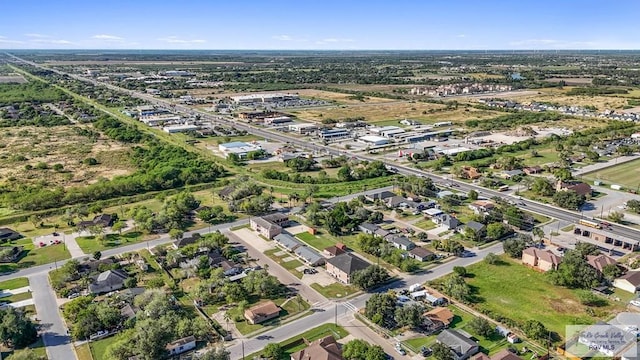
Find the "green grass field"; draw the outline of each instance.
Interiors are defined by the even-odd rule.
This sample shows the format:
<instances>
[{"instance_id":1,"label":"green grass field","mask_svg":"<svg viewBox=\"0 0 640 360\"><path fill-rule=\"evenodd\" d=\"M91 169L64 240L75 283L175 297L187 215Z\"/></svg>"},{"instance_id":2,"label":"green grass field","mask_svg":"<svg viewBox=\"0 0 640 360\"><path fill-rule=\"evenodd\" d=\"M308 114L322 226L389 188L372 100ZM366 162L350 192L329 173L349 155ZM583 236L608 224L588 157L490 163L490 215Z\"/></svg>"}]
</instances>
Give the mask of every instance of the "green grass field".
<instances>
[{"instance_id":1,"label":"green grass field","mask_svg":"<svg viewBox=\"0 0 640 360\"><path fill-rule=\"evenodd\" d=\"M523 265L516 261L503 256L501 265L492 265L482 262L467 267L468 272L474 275L466 280L476 292L475 296L482 301L473 305L480 309L482 308L519 322L524 322L531 319L536 319L540 321L550 330L555 332L562 337L565 332L565 325L591 324L600 319L605 319L615 312L623 308L624 304L611 302L606 306L594 309L596 318L587 313L587 307L581 304L577 296L576 291L551 284L544 273L537 272Z\"/></svg>"},{"instance_id":2,"label":"green grass field","mask_svg":"<svg viewBox=\"0 0 640 360\"><path fill-rule=\"evenodd\" d=\"M90 360L94 359L89 348L88 343L85 343L81 345L76 347L75 348L76 355L78 360Z\"/></svg>"},{"instance_id":3,"label":"green grass field","mask_svg":"<svg viewBox=\"0 0 640 360\"><path fill-rule=\"evenodd\" d=\"M279 248L275 248L267 251L264 254L266 255L293 274L298 278L302 278L302 273L295 269L304 265L299 260L283 261L283 259L288 257L292 257L295 255L287 253L281 256L274 255L278 252L283 251L283 250Z\"/></svg>"},{"instance_id":4,"label":"green grass field","mask_svg":"<svg viewBox=\"0 0 640 360\"><path fill-rule=\"evenodd\" d=\"M112 336L102 339L95 341L90 342L90 348L92 356L94 360L108 360L104 356L107 348L118 340L118 335Z\"/></svg>"},{"instance_id":5,"label":"green grass field","mask_svg":"<svg viewBox=\"0 0 640 360\"><path fill-rule=\"evenodd\" d=\"M93 236L75 238L79 247L87 254L91 254L97 251L102 251L111 248L123 246L143 241L145 240L144 236L139 232L128 232L121 235L115 234L110 234L106 236L106 240L100 241Z\"/></svg>"},{"instance_id":6,"label":"green grass field","mask_svg":"<svg viewBox=\"0 0 640 360\"><path fill-rule=\"evenodd\" d=\"M337 282L326 286L322 286L316 283L311 284L311 287L327 298L343 298L347 296L351 295L359 291L358 289L352 286L342 284Z\"/></svg>"},{"instance_id":7,"label":"green grass field","mask_svg":"<svg viewBox=\"0 0 640 360\"><path fill-rule=\"evenodd\" d=\"M23 246L24 252L17 263L10 263L0 264L0 273L9 272L34 266L42 265L70 258L70 254L66 248L61 244L47 246L40 248L35 247L31 239L26 238L15 241L10 244L14 245Z\"/></svg>"},{"instance_id":8,"label":"green grass field","mask_svg":"<svg viewBox=\"0 0 640 360\"><path fill-rule=\"evenodd\" d=\"M307 232L298 234L295 236L312 247L320 251L328 247L336 244L336 240L324 232L325 231L320 230L314 235Z\"/></svg>"},{"instance_id":9,"label":"green grass field","mask_svg":"<svg viewBox=\"0 0 640 360\"><path fill-rule=\"evenodd\" d=\"M621 185L628 189L636 190L640 185L640 159L638 159L610 167L583 175L582 178L590 181L599 180L608 186L614 184Z\"/></svg>"},{"instance_id":10,"label":"green grass field","mask_svg":"<svg viewBox=\"0 0 640 360\"><path fill-rule=\"evenodd\" d=\"M27 286L29 285L29 281L28 278L24 277L19 277L21 278L17 278L1 282L0 283L0 290L8 290L15 289Z\"/></svg>"}]
</instances>

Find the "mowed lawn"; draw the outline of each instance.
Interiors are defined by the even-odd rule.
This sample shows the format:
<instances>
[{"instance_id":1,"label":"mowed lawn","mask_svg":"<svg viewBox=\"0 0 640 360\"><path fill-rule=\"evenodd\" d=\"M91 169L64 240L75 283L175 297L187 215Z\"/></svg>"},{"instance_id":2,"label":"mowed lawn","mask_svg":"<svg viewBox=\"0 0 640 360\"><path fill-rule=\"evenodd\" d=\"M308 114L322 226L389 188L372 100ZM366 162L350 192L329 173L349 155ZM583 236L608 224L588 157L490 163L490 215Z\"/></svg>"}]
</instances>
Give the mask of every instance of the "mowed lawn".
<instances>
[{"instance_id":1,"label":"mowed lawn","mask_svg":"<svg viewBox=\"0 0 640 360\"><path fill-rule=\"evenodd\" d=\"M487 309L495 313L519 322L535 319L540 321L550 330L564 338L566 325L589 324L595 323L599 319L605 319L615 311L623 308L624 304L616 304L612 301L605 307L596 308L595 312L600 317L594 317L587 314L587 306L582 305L576 295L576 291L551 284L544 273L537 272L503 255L501 264L492 265L482 262L467 267L468 272L472 274L466 281L477 291L476 296L481 300L474 307Z\"/></svg>"},{"instance_id":2,"label":"mowed lawn","mask_svg":"<svg viewBox=\"0 0 640 360\"><path fill-rule=\"evenodd\" d=\"M321 251L328 247L336 244L335 239L322 231L317 231L315 235L311 234L307 232L297 234L296 237L318 250Z\"/></svg>"},{"instance_id":3,"label":"mowed lawn","mask_svg":"<svg viewBox=\"0 0 640 360\"><path fill-rule=\"evenodd\" d=\"M607 185L615 184L624 186L629 189L636 190L640 184L640 159L638 159L596 171L583 175L583 179L594 180L598 180L602 181Z\"/></svg>"}]
</instances>

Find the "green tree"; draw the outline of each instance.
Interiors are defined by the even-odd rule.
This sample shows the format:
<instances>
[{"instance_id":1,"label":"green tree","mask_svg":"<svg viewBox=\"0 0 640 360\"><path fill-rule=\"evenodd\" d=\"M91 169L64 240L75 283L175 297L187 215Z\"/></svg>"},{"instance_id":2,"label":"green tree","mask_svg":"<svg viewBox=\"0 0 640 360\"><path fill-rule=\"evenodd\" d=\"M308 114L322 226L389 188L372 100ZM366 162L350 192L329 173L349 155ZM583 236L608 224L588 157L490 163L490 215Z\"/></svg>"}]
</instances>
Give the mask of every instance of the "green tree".
<instances>
[{"instance_id":1,"label":"green tree","mask_svg":"<svg viewBox=\"0 0 640 360\"><path fill-rule=\"evenodd\" d=\"M101 256L102 258L102 253L99 251L95 251L92 256L94 260L100 260Z\"/></svg>"},{"instance_id":2,"label":"green tree","mask_svg":"<svg viewBox=\"0 0 640 360\"><path fill-rule=\"evenodd\" d=\"M526 236L520 235L509 239L506 239L503 243L503 249L510 257L515 258L522 258L522 251L528 247L531 242L531 238Z\"/></svg>"},{"instance_id":3,"label":"green tree","mask_svg":"<svg viewBox=\"0 0 640 360\"><path fill-rule=\"evenodd\" d=\"M486 234L487 238L492 240L496 240L500 239L506 235L510 233L510 229L502 223L496 222L495 223L491 223L487 225Z\"/></svg>"},{"instance_id":4,"label":"green tree","mask_svg":"<svg viewBox=\"0 0 640 360\"><path fill-rule=\"evenodd\" d=\"M555 189L548 179L540 177L537 177L531 185L531 191L536 194L542 196L551 196L555 193Z\"/></svg>"},{"instance_id":5,"label":"green tree","mask_svg":"<svg viewBox=\"0 0 640 360\"><path fill-rule=\"evenodd\" d=\"M43 358L35 353L32 349L28 348L19 351L15 351L11 356L11 360L42 360Z\"/></svg>"},{"instance_id":6,"label":"green tree","mask_svg":"<svg viewBox=\"0 0 640 360\"><path fill-rule=\"evenodd\" d=\"M621 268L616 264L608 264L603 267L602 272L606 279L610 281L622 275L623 273Z\"/></svg>"},{"instance_id":7,"label":"green tree","mask_svg":"<svg viewBox=\"0 0 640 360\"><path fill-rule=\"evenodd\" d=\"M413 329L417 328L421 325L422 321L422 314L424 313L424 309L421 305L417 304L412 305L399 307L395 310L395 319L399 327L408 327Z\"/></svg>"},{"instance_id":8,"label":"green tree","mask_svg":"<svg viewBox=\"0 0 640 360\"><path fill-rule=\"evenodd\" d=\"M478 199L478 192L472 189L468 193L468 199L472 201L474 201Z\"/></svg>"},{"instance_id":9,"label":"green tree","mask_svg":"<svg viewBox=\"0 0 640 360\"><path fill-rule=\"evenodd\" d=\"M362 270L355 271L351 276L351 283L355 286L360 288L364 290L372 288L387 281L391 277L387 271L387 270L377 265L370 265L370 266Z\"/></svg>"},{"instance_id":10,"label":"green tree","mask_svg":"<svg viewBox=\"0 0 640 360\"><path fill-rule=\"evenodd\" d=\"M487 254L484 260L486 262L491 265L495 265L495 264L499 263L500 259L497 255L493 253L488 253L490 254Z\"/></svg>"},{"instance_id":11,"label":"green tree","mask_svg":"<svg viewBox=\"0 0 640 360\"><path fill-rule=\"evenodd\" d=\"M268 343L264 348L262 352L262 356L268 359L277 360L278 360L283 356L284 352L283 348L278 344L276 343Z\"/></svg>"},{"instance_id":12,"label":"green tree","mask_svg":"<svg viewBox=\"0 0 640 360\"><path fill-rule=\"evenodd\" d=\"M553 196L553 200L555 204L563 208L567 209L576 210L580 208L584 204L586 200L585 196L577 193L573 191L558 191Z\"/></svg>"},{"instance_id":13,"label":"green tree","mask_svg":"<svg viewBox=\"0 0 640 360\"><path fill-rule=\"evenodd\" d=\"M464 303L469 302L471 297L471 289L462 276L454 274L447 277L443 283L443 291L449 295L455 298Z\"/></svg>"},{"instance_id":14,"label":"green tree","mask_svg":"<svg viewBox=\"0 0 640 360\"><path fill-rule=\"evenodd\" d=\"M204 353L198 357L198 360L230 360L230 353L227 351L222 347L218 347L209 350Z\"/></svg>"},{"instance_id":15,"label":"green tree","mask_svg":"<svg viewBox=\"0 0 640 360\"><path fill-rule=\"evenodd\" d=\"M576 245L576 248L565 253L563 260L558 267L558 269L547 272L548 275L556 285L564 286L570 288L579 288L588 289L597 286L600 281L600 276L596 270L587 262L587 256L591 250L589 246L582 248Z\"/></svg>"},{"instance_id":16,"label":"green tree","mask_svg":"<svg viewBox=\"0 0 640 360\"><path fill-rule=\"evenodd\" d=\"M627 208L632 211L636 213L640 213L640 201L638 200L628 200L626 203Z\"/></svg>"},{"instance_id":17,"label":"green tree","mask_svg":"<svg viewBox=\"0 0 640 360\"><path fill-rule=\"evenodd\" d=\"M485 338L489 338L494 332L494 328L489 321L482 317L474 317L468 324L469 328L476 334L481 336Z\"/></svg>"},{"instance_id":18,"label":"green tree","mask_svg":"<svg viewBox=\"0 0 640 360\"><path fill-rule=\"evenodd\" d=\"M548 338L548 331L545 327L540 321L536 320L528 320L523 324L522 329L526 336L540 341Z\"/></svg>"},{"instance_id":19,"label":"green tree","mask_svg":"<svg viewBox=\"0 0 640 360\"><path fill-rule=\"evenodd\" d=\"M120 234L121 234L123 229L126 227L126 223L125 222L121 220L117 220L116 223L115 221L111 227L112 230L117 232Z\"/></svg>"},{"instance_id":20,"label":"green tree","mask_svg":"<svg viewBox=\"0 0 640 360\"><path fill-rule=\"evenodd\" d=\"M562 168L555 170L553 173L554 177L558 180L563 181L571 180L573 177L570 170L566 168Z\"/></svg>"},{"instance_id":21,"label":"green tree","mask_svg":"<svg viewBox=\"0 0 640 360\"><path fill-rule=\"evenodd\" d=\"M613 211L609 213L607 217L610 221L617 223L622 223L624 218L624 213L619 211Z\"/></svg>"},{"instance_id":22,"label":"green tree","mask_svg":"<svg viewBox=\"0 0 640 360\"><path fill-rule=\"evenodd\" d=\"M458 275L462 277L465 277L467 274L467 270L465 267L461 266L454 266L453 268L453 272Z\"/></svg>"},{"instance_id":23,"label":"green tree","mask_svg":"<svg viewBox=\"0 0 640 360\"><path fill-rule=\"evenodd\" d=\"M0 310L0 342L6 346L17 348L22 348L36 341L37 337L37 330L35 324L30 319L26 317L23 311L10 307L8 307Z\"/></svg>"},{"instance_id":24,"label":"green tree","mask_svg":"<svg viewBox=\"0 0 640 360\"><path fill-rule=\"evenodd\" d=\"M395 312L397 304L397 300L395 294L385 293L380 294L374 294L366 301L365 308L365 316L373 322L380 326L388 328L394 328L396 325L395 316Z\"/></svg>"},{"instance_id":25,"label":"green tree","mask_svg":"<svg viewBox=\"0 0 640 360\"><path fill-rule=\"evenodd\" d=\"M169 238L175 241L182 239L184 235L184 233L183 231L179 229L174 228L169 231Z\"/></svg>"},{"instance_id":26,"label":"green tree","mask_svg":"<svg viewBox=\"0 0 640 360\"><path fill-rule=\"evenodd\" d=\"M431 350L432 348L432 356L437 360L454 360L451 349L447 346L441 343L437 342L432 345Z\"/></svg>"}]
</instances>

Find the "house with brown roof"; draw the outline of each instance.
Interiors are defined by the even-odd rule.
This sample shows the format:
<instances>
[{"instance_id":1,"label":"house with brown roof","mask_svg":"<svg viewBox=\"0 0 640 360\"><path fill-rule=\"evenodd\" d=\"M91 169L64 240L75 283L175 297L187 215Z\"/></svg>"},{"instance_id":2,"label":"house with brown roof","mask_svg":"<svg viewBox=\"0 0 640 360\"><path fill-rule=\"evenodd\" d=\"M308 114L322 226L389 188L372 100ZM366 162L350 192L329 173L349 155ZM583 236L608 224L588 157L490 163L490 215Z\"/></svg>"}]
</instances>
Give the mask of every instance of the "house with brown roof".
<instances>
[{"instance_id":1,"label":"house with brown roof","mask_svg":"<svg viewBox=\"0 0 640 360\"><path fill-rule=\"evenodd\" d=\"M309 343L307 347L290 355L291 360L343 360L341 348L333 336L328 336Z\"/></svg>"},{"instance_id":2,"label":"house with brown roof","mask_svg":"<svg viewBox=\"0 0 640 360\"><path fill-rule=\"evenodd\" d=\"M280 308L272 301L268 301L261 304L256 305L244 311L244 315L250 324L258 324L270 320L279 316L280 312Z\"/></svg>"},{"instance_id":3,"label":"house with brown roof","mask_svg":"<svg viewBox=\"0 0 640 360\"><path fill-rule=\"evenodd\" d=\"M483 353L479 353L471 357L470 356L470 360L520 360L522 359L507 349L503 349L490 357L487 355Z\"/></svg>"},{"instance_id":4,"label":"house with brown roof","mask_svg":"<svg viewBox=\"0 0 640 360\"><path fill-rule=\"evenodd\" d=\"M614 286L628 292L633 293L637 293L640 289L640 271L629 271L624 275L614 280L613 283Z\"/></svg>"},{"instance_id":5,"label":"house with brown roof","mask_svg":"<svg viewBox=\"0 0 640 360\"><path fill-rule=\"evenodd\" d=\"M461 173L460 177L464 179L477 179L481 177L481 175L478 171L477 168L468 166L463 166L461 169Z\"/></svg>"},{"instance_id":6,"label":"house with brown roof","mask_svg":"<svg viewBox=\"0 0 640 360\"><path fill-rule=\"evenodd\" d=\"M422 247L415 247L408 251L408 256L422 262L431 260L435 258L435 254L433 252Z\"/></svg>"},{"instance_id":7,"label":"house with brown roof","mask_svg":"<svg viewBox=\"0 0 640 360\"><path fill-rule=\"evenodd\" d=\"M250 220L250 225L251 229L257 232L261 235L268 239L272 239L274 237L278 235L282 232L282 226L274 223L262 217L252 217Z\"/></svg>"},{"instance_id":8,"label":"house with brown roof","mask_svg":"<svg viewBox=\"0 0 640 360\"><path fill-rule=\"evenodd\" d=\"M561 262L561 258L548 250L541 250L534 247L530 247L522 251L522 263L531 267L537 270L545 272L551 270L557 270L558 266Z\"/></svg>"},{"instance_id":9,"label":"house with brown roof","mask_svg":"<svg viewBox=\"0 0 640 360\"><path fill-rule=\"evenodd\" d=\"M587 255L587 260L589 264L590 265L597 270L599 274L602 274L603 272L604 267L608 265L617 265L617 261L612 258L608 256L603 254L598 254L600 255Z\"/></svg>"},{"instance_id":10,"label":"house with brown roof","mask_svg":"<svg viewBox=\"0 0 640 360\"><path fill-rule=\"evenodd\" d=\"M445 307L435 307L435 308L423 314L427 318L435 322L442 323L444 327L448 327L453 320L455 316L449 308Z\"/></svg>"},{"instance_id":11,"label":"house with brown roof","mask_svg":"<svg viewBox=\"0 0 640 360\"><path fill-rule=\"evenodd\" d=\"M328 258L331 258L345 253L346 251L346 247L344 244L338 243L336 245L330 246L324 249L323 251L323 255Z\"/></svg>"},{"instance_id":12,"label":"house with brown roof","mask_svg":"<svg viewBox=\"0 0 640 360\"><path fill-rule=\"evenodd\" d=\"M573 191L580 195L585 195L583 196L591 195L592 191L591 186L585 183L581 182L563 182L559 180L556 185L556 191Z\"/></svg>"},{"instance_id":13,"label":"house with brown roof","mask_svg":"<svg viewBox=\"0 0 640 360\"><path fill-rule=\"evenodd\" d=\"M537 174L542 173L543 170L542 167L538 166L530 166L532 167L527 167L523 168L523 172L528 175Z\"/></svg>"},{"instance_id":14,"label":"house with brown roof","mask_svg":"<svg viewBox=\"0 0 640 360\"><path fill-rule=\"evenodd\" d=\"M493 202L484 200L478 200L468 205L469 209L471 209L476 214L482 215L486 215L495 208L495 204Z\"/></svg>"}]
</instances>

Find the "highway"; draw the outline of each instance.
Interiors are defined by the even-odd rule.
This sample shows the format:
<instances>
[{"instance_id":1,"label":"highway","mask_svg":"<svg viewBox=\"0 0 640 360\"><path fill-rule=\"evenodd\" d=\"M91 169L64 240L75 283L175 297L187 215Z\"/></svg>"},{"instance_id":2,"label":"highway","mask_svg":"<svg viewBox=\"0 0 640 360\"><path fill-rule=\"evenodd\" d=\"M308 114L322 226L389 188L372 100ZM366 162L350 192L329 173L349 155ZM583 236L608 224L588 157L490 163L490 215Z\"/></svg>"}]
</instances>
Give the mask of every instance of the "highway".
<instances>
[{"instance_id":1,"label":"highway","mask_svg":"<svg viewBox=\"0 0 640 360\"><path fill-rule=\"evenodd\" d=\"M11 54L6 54L19 62L22 62L39 68L52 71L61 75L67 75L77 80L91 83L97 86L103 86L115 91L127 93L131 96L142 99L156 105L170 108L188 115L200 115L202 119L223 125L231 125L236 128L261 137L286 143L290 143L302 148L329 155L339 156L343 155L349 157L370 161L376 161L381 160L366 154L357 154L314 143L276 131L271 131L241 122L231 117L226 117L215 115L179 104L174 104L169 100L157 98L148 94L121 88L111 84L103 83L93 79L48 68L36 63L26 61ZM433 181L447 186L452 185L461 191L477 190L483 197L490 198L496 196L506 198L510 198L503 193L458 180L445 177L417 169L390 162L385 162L388 166L396 168L400 174L430 177ZM518 197L517 201L523 209L561 220L567 221L571 223L576 223L583 217L579 212L563 209L549 204L545 204ZM640 230L618 224L612 224L611 232L630 238L640 238Z\"/></svg>"}]
</instances>

